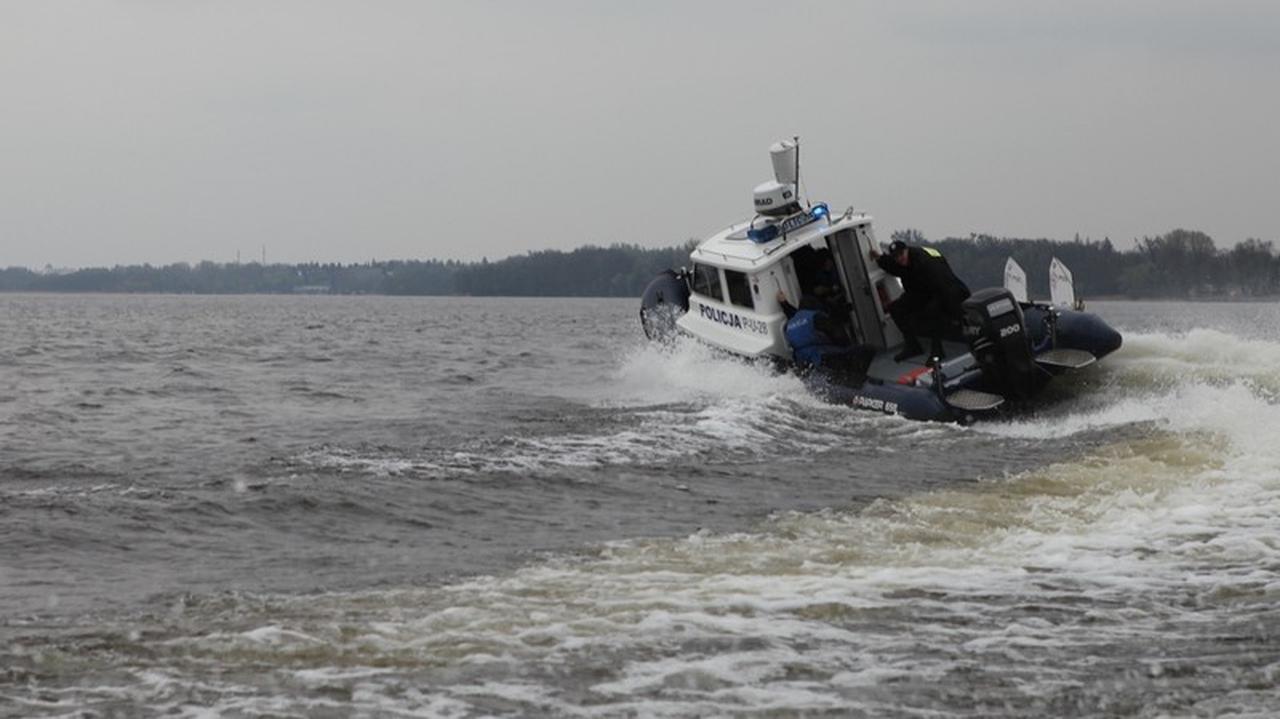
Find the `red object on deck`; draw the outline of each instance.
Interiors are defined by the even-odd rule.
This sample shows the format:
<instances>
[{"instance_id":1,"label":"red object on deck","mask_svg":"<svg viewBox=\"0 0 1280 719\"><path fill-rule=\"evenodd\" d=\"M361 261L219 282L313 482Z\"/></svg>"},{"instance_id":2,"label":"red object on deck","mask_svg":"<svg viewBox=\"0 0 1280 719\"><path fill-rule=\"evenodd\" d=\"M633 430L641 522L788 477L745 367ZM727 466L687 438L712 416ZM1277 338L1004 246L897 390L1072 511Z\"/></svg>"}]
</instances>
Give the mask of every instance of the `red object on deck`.
<instances>
[{"instance_id":1,"label":"red object on deck","mask_svg":"<svg viewBox=\"0 0 1280 719\"><path fill-rule=\"evenodd\" d=\"M897 380L897 384L908 385L914 385L917 378L924 374L930 372L930 368L926 366L923 366L905 373L899 376Z\"/></svg>"}]
</instances>

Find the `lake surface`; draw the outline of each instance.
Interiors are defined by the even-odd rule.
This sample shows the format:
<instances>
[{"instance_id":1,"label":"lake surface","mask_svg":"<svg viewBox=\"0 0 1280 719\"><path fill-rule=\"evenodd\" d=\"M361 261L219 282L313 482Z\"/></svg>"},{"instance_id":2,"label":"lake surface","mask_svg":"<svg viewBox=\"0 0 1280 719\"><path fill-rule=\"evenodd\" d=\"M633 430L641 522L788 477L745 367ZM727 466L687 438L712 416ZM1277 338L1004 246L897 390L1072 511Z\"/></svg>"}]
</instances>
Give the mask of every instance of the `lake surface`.
<instances>
[{"instance_id":1,"label":"lake surface","mask_svg":"<svg viewBox=\"0 0 1280 719\"><path fill-rule=\"evenodd\" d=\"M634 300L0 295L0 716L778 716L1273 715L1280 712L1280 312L1277 304L1096 303L1090 306L1126 334L1124 348L1089 370L1055 385L1043 410L968 427L916 423L821 403L793 377L715 355L692 343L665 350L643 343Z\"/></svg>"}]
</instances>

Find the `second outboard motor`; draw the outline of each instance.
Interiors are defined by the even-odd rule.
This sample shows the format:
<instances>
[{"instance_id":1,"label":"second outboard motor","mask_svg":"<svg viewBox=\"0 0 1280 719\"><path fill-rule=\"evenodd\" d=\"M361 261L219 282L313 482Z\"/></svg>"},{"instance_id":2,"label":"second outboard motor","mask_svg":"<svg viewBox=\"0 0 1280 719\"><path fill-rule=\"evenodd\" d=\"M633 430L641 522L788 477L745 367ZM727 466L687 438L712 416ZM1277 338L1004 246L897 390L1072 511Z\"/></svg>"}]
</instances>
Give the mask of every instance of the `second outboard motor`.
<instances>
[{"instance_id":1,"label":"second outboard motor","mask_svg":"<svg viewBox=\"0 0 1280 719\"><path fill-rule=\"evenodd\" d=\"M676 332L676 320L688 310L690 293L685 273L672 270L665 270L651 281L643 293L640 313L643 331L648 339L664 341L673 338Z\"/></svg>"},{"instance_id":2,"label":"second outboard motor","mask_svg":"<svg viewBox=\"0 0 1280 719\"><path fill-rule=\"evenodd\" d=\"M969 339L972 352L982 368L985 383L1008 398L1027 398L1036 392L1044 382L1043 373L1034 361L1021 308L1011 293L1003 288L987 288L978 291L963 303L963 322L965 336Z\"/></svg>"}]
</instances>

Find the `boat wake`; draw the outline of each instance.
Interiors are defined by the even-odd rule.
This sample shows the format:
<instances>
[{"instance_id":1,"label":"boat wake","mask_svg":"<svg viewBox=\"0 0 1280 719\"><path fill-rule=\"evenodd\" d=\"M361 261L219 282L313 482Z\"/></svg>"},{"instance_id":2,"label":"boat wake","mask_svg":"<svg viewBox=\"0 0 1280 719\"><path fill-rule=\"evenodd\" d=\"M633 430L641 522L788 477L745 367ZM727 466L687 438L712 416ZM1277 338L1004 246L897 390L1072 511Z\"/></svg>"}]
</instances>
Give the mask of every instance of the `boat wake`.
<instances>
[{"instance_id":1,"label":"boat wake","mask_svg":"<svg viewBox=\"0 0 1280 719\"><path fill-rule=\"evenodd\" d=\"M1058 382L1052 400L1036 411L965 428L929 423L912 423L829 404L809 393L800 379L769 364L730 357L691 340L669 345L643 343L620 355L614 370L599 382L576 388L572 399L583 407L580 416L557 417L550 431L482 439L459 445L421 448L317 446L294 458L300 467L325 471L432 479L494 474L546 475L566 470L626 466L667 466L698 458L730 463L820 455L836 447L845 453L909 442L960 443L986 437L1031 441L1089 437L1097 442L1107 430L1139 431L1194 410L1194 394L1203 393L1205 399L1238 402L1241 390L1253 401L1274 402L1280 397L1280 343L1240 338L1213 330L1195 330L1184 335L1128 333L1129 341L1107 364Z\"/></svg>"},{"instance_id":2,"label":"boat wake","mask_svg":"<svg viewBox=\"0 0 1280 719\"><path fill-rule=\"evenodd\" d=\"M862 508L778 515L749 532L614 542L593 551L441 588L285 597L236 596L188 604L140 640L125 626L100 644L131 661L61 700L108 707L124 698L177 712L195 697L222 713L317 712L334 695L355 713L542 714L563 716L840 713L1077 714L1271 714L1280 709L1274 690L1280 671L1280 484L1280 406L1274 396L1280 345L1198 330L1185 336L1133 334L1108 368L1085 380L1116 389L1104 403L1062 403L1049 413L968 428L921 425L824 406L798 396L798 383L757 368L691 354L628 357L599 403L645 413L685 401L676 430L645 428L605 449L583 449L589 462L639 461L643 441L676 443L684 455L785 424L800 446L852 440L876 427L906 428L945 441L1027 441L1048 447L1068 436L1094 437L1077 451L1024 471L876 501ZM669 386L692 367L709 378L695 387ZM550 445L517 450L537 456L575 455ZM774 408L766 421L745 419L762 408ZM697 441L678 438L699 426L705 431Z\"/></svg>"},{"instance_id":3,"label":"boat wake","mask_svg":"<svg viewBox=\"0 0 1280 719\"><path fill-rule=\"evenodd\" d=\"M1195 329L1182 334L1144 333L1130 333L1126 335L1126 347L1116 357L1117 361L1110 371L1122 387L1135 390L1174 388L1194 381L1219 386L1241 383L1261 397L1270 400L1280 397L1280 342L1243 338L1213 329Z\"/></svg>"},{"instance_id":4,"label":"boat wake","mask_svg":"<svg viewBox=\"0 0 1280 719\"><path fill-rule=\"evenodd\" d=\"M1142 387L1101 408L974 429L1046 440L1099 428L1142 427L1079 457L1002 479L880 502L859 511L785 515L754 533L615 543L588 560L559 561L451 587L441 594L401 595L390 603L414 606L414 616L379 625L378 641L443 657L468 679L443 693L472 712L506 705L583 716L633 711L674 716L732 708L747 713L848 710L875 713L893 707L922 711L1209 713L1270 711L1280 706L1271 691L1280 668L1276 600L1280 598L1280 447L1272 439L1280 408L1261 388L1272 375L1262 358L1280 350L1278 344L1238 341L1258 361L1253 376L1232 375L1206 358L1185 352L1181 338L1152 335L1137 338L1107 379ZM1196 366L1196 372L1168 372L1173 363ZM584 676L580 683L558 681L561 675ZM1220 347L1230 337L1205 338ZM1235 365L1241 353L1222 352Z\"/></svg>"},{"instance_id":5,"label":"boat wake","mask_svg":"<svg viewBox=\"0 0 1280 719\"><path fill-rule=\"evenodd\" d=\"M407 452L401 448L338 447L328 445L310 449L295 459L298 465L313 469L432 479L494 474L544 475L570 469L587 469L611 466L665 466L701 457L731 463L779 457L814 456L836 446L846 448L868 443L867 427L875 427L877 442L888 436L937 434L939 428L871 416L826 403L811 395L797 376L776 371L770 364L743 361L720 354L691 340L671 346L641 344L620 357L617 368L601 382L577 388L572 398L581 405L580 414L556 415L551 432L483 439L459 446L435 447Z\"/></svg>"}]
</instances>

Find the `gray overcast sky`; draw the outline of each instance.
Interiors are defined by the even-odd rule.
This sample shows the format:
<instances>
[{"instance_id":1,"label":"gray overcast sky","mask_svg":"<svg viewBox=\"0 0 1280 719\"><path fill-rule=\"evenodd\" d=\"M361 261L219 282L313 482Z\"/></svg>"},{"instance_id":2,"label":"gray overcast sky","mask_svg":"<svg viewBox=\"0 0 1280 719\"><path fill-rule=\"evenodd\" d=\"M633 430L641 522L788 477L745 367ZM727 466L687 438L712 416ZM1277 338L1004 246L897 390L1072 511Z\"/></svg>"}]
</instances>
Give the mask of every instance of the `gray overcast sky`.
<instances>
[{"instance_id":1,"label":"gray overcast sky","mask_svg":"<svg viewBox=\"0 0 1280 719\"><path fill-rule=\"evenodd\" d=\"M138 2L0 1L0 265L69 266L258 258L265 243L268 261L362 261L374 258L495 258L534 249L623 242L662 247L748 217L753 186L771 177L766 147L778 138L801 135L804 176L812 199L871 211L883 239L894 229L916 227L932 238L976 232L1035 237L1109 236L1120 245L1178 227L1205 230L1223 247L1249 237L1280 241L1280 2L999 2L665 2L498 2Z\"/></svg>"}]
</instances>

